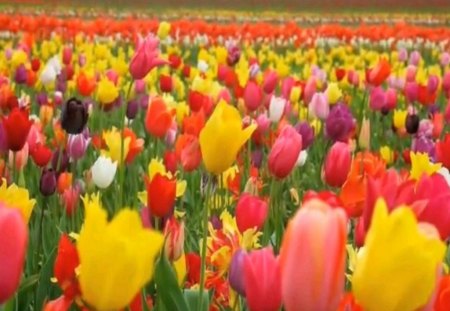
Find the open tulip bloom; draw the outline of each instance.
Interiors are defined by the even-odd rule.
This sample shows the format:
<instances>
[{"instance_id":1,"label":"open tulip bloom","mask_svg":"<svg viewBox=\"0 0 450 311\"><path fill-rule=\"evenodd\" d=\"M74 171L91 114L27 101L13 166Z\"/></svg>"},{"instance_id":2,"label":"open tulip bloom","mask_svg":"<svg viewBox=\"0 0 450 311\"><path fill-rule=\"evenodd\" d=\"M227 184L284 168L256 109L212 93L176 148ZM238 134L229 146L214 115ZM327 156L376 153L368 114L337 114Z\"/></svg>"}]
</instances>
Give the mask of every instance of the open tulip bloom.
<instances>
[{"instance_id":1,"label":"open tulip bloom","mask_svg":"<svg viewBox=\"0 0 450 311\"><path fill-rule=\"evenodd\" d=\"M444 3L434 14L372 13L361 18L356 12L326 14L283 12L208 11L170 9L158 21L146 10L134 11L132 2L119 10L58 8L49 16L38 6L26 6L23 0L10 7L5 4L0 16L0 310L89 311L155 310L346 311L450 311L449 249L450 225L450 31Z\"/></svg>"}]
</instances>

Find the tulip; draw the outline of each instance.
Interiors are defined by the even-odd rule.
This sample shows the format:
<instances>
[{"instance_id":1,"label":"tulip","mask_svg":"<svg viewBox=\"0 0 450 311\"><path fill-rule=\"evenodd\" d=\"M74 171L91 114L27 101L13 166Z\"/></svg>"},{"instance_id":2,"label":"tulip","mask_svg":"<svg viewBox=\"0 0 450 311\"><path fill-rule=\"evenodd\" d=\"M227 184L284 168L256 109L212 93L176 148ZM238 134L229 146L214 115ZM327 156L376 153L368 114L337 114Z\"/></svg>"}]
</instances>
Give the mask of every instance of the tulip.
<instances>
[{"instance_id":1,"label":"tulip","mask_svg":"<svg viewBox=\"0 0 450 311\"><path fill-rule=\"evenodd\" d=\"M86 152L86 151L91 139L88 136L88 138L83 134L77 134L75 135L71 134L68 139L67 148L68 155L73 159L77 160L83 157Z\"/></svg>"},{"instance_id":2,"label":"tulip","mask_svg":"<svg viewBox=\"0 0 450 311\"><path fill-rule=\"evenodd\" d=\"M405 121L405 127L408 133L412 135L412 134L416 134L419 128L420 121L419 117L415 114L408 114Z\"/></svg>"},{"instance_id":3,"label":"tulip","mask_svg":"<svg viewBox=\"0 0 450 311\"><path fill-rule=\"evenodd\" d=\"M346 141L353 127L353 118L350 109L344 104L337 104L331 109L330 113L325 122L325 133L327 137L334 141Z\"/></svg>"},{"instance_id":4,"label":"tulip","mask_svg":"<svg viewBox=\"0 0 450 311\"><path fill-rule=\"evenodd\" d=\"M51 168L49 169L44 169L41 175L40 182L40 191L43 196L50 196L55 192L56 188L56 182L57 184L56 177L56 173Z\"/></svg>"},{"instance_id":5,"label":"tulip","mask_svg":"<svg viewBox=\"0 0 450 311\"><path fill-rule=\"evenodd\" d=\"M313 95L308 107L308 109L310 117L314 118L318 118L322 120L324 120L328 117L330 110L330 109L327 96L323 93L318 92Z\"/></svg>"},{"instance_id":6,"label":"tulip","mask_svg":"<svg viewBox=\"0 0 450 311\"><path fill-rule=\"evenodd\" d=\"M244 259L244 281L247 304L250 311L277 311L281 306L281 281L280 268L271 248L265 248L263 249L254 251L248 254Z\"/></svg>"},{"instance_id":7,"label":"tulip","mask_svg":"<svg viewBox=\"0 0 450 311\"><path fill-rule=\"evenodd\" d=\"M275 142L272 147L268 157L268 164L269 170L276 178L282 179L288 176L295 166L300 153L302 149L302 136L290 125L286 125L283 129Z\"/></svg>"},{"instance_id":8,"label":"tulip","mask_svg":"<svg viewBox=\"0 0 450 311\"><path fill-rule=\"evenodd\" d=\"M278 82L278 76L276 72L274 71L270 71L265 75L264 79L262 87L263 87L263 91L267 94L272 94Z\"/></svg>"},{"instance_id":9,"label":"tulip","mask_svg":"<svg viewBox=\"0 0 450 311\"><path fill-rule=\"evenodd\" d=\"M110 158L103 156L97 157L97 159L92 167L91 166L92 179L95 185L100 188L104 189L108 187L113 181L117 170L117 162L113 162Z\"/></svg>"},{"instance_id":10,"label":"tulip","mask_svg":"<svg viewBox=\"0 0 450 311\"><path fill-rule=\"evenodd\" d=\"M445 275L447 276L442 277L439 283L439 285L437 289L437 293L435 302L434 307L434 311L443 311L450 310L450 297L449 293L450 289L450 275Z\"/></svg>"},{"instance_id":11,"label":"tulip","mask_svg":"<svg viewBox=\"0 0 450 311\"><path fill-rule=\"evenodd\" d=\"M245 297L244 271L244 266L247 254L244 250L240 249L233 254L230 265L228 276L229 283L232 288L239 294L244 297Z\"/></svg>"},{"instance_id":12,"label":"tulip","mask_svg":"<svg viewBox=\"0 0 450 311\"><path fill-rule=\"evenodd\" d=\"M171 111L167 108L165 103L163 99L159 97L152 99L148 107L146 115L145 124L146 130L152 135L158 138L163 138L166 134L172 124L172 119L173 119Z\"/></svg>"},{"instance_id":13,"label":"tulip","mask_svg":"<svg viewBox=\"0 0 450 311\"><path fill-rule=\"evenodd\" d=\"M107 219L107 212L100 207L98 195L95 199L85 199L85 219L77 243L77 249L80 261L79 272L79 281L83 299L88 305L98 310L119 310L129 305L138 292L153 278L154 262L163 245L163 236L159 233L152 230L143 228L138 212L123 208L109 223ZM127 279L127 286L123 286L123 279Z\"/></svg>"},{"instance_id":14,"label":"tulip","mask_svg":"<svg viewBox=\"0 0 450 311\"><path fill-rule=\"evenodd\" d=\"M4 303L13 296L19 285L21 277L27 249L28 237L28 227L22 215L18 209L6 207L3 203L0 206L0 262L0 305Z\"/></svg>"},{"instance_id":15,"label":"tulip","mask_svg":"<svg viewBox=\"0 0 450 311\"><path fill-rule=\"evenodd\" d=\"M385 109L386 107L389 111L395 109L397 105L397 94L395 90L395 89L390 88L385 92L386 98L386 102Z\"/></svg>"},{"instance_id":16,"label":"tulip","mask_svg":"<svg viewBox=\"0 0 450 311\"><path fill-rule=\"evenodd\" d=\"M171 76L162 74L159 79L159 83L160 89L162 92L168 93L172 92L173 88L173 80Z\"/></svg>"},{"instance_id":17,"label":"tulip","mask_svg":"<svg viewBox=\"0 0 450 311\"><path fill-rule=\"evenodd\" d=\"M30 129L33 123L29 118L28 111L24 110L25 109L14 108L11 112L7 117L2 117L2 121L4 129L6 134L8 149L14 152L20 151L24 146L27 140L27 137L30 131Z\"/></svg>"},{"instance_id":18,"label":"tulip","mask_svg":"<svg viewBox=\"0 0 450 311\"><path fill-rule=\"evenodd\" d=\"M27 80L27 72L26 67L22 64L18 66L15 72L14 79L14 81L18 84L25 84Z\"/></svg>"},{"instance_id":19,"label":"tulip","mask_svg":"<svg viewBox=\"0 0 450 311\"><path fill-rule=\"evenodd\" d=\"M311 146L314 140L314 129L306 122L301 122L296 125L295 128L297 131L302 137L302 150L305 150Z\"/></svg>"},{"instance_id":20,"label":"tulip","mask_svg":"<svg viewBox=\"0 0 450 311\"><path fill-rule=\"evenodd\" d=\"M375 86L380 86L389 76L391 72L391 67L389 63L386 59L382 58L381 58L376 66L370 70L367 78L367 82Z\"/></svg>"},{"instance_id":21,"label":"tulip","mask_svg":"<svg viewBox=\"0 0 450 311\"><path fill-rule=\"evenodd\" d=\"M147 199L147 203L150 210L153 216L160 217L164 217L169 215L174 207L176 196L176 189L177 185L175 180L166 176L165 176L158 173L150 180L146 177Z\"/></svg>"},{"instance_id":22,"label":"tulip","mask_svg":"<svg viewBox=\"0 0 450 311\"><path fill-rule=\"evenodd\" d=\"M62 109L61 118L61 126L67 133L72 134L80 134L84 129L87 123L88 118L88 114L86 105L79 100L73 97L66 102Z\"/></svg>"},{"instance_id":23,"label":"tulip","mask_svg":"<svg viewBox=\"0 0 450 311\"><path fill-rule=\"evenodd\" d=\"M107 78L102 78L98 84L97 91L97 99L102 105L107 106L113 104L115 100L119 97L119 91L115 84Z\"/></svg>"},{"instance_id":24,"label":"tulip","mask_svg":"<svg viewBox=\"0 0 450 311\"><path fill-rule=\"evenodd\" d=\"M450 169L450 134L446 134L443 140L436 143L436 150L437 160L442 163L442 165L448 169Z\"/></svg>"},{"instance_id":25,"label":"tulip","mask_svg":"<svg viewBox=\"0 0 450 311\"><path fill-rule=\"evenodd\" d=\"M270 100L269 107L269 117L270 121L275 123L280 121L283 115L287 102L284 98L273 96L272 95Z\"/></svg>"},{"instance_id":26,"label":"tulip","mask_svg":"<svg viewBox=\"0 0 450 311\"><path fill-rule=\"evenodd\" d=\"M369 150L370 148L371 129L370 124L370 119L364 118L362 121L361 128L358 140L359 148Z\"/></svg>"},{"instance_id":27,"label":"tulip","mask_svg":"<svg viewBox=\"0 0 450 311\"><path fill-rule=\"evenodd\" d=\"M37 143L33 149L30 149L30 154L35 164L40 167L45 167L50 161L52 157L52 151L47 147L41 143Z\"/></svg>"},{"instance_id":28,"label":"tulip","mask_svg":"<svg viewBox=\"0 0 450 311\"><path fill-rule=\"evenodd\" d=\"M77 85L77 88L79 92L82 96L91 96L91 95L94 91L96 86L96 82L94 78L89 77L83 72L81 72L77 77L76 81Z\"/></svg>"},{"instance_id":29,"label":"tulip","mask_svg":"<svg viewBox=\"0 0 450 311\"><path fill-rule=\"evenodd\" d=\"M304 204L290 221L283 239L280 255L281 279L282 296L284 305L287 311L300 310L309 311L336 311L344 291L344 279L346 255L346 234L347 218L343 209L333 209L326 203L317 199L311 199Z\"/></svg>"},{"instance_id":30,"label":"tulip","mask_svg":"<svg viewBox=\"0 0 450 311\"><path fill-rule=\"evenodd\" d=\"M408 58L408 53L407 49L403 48L401 48L398 53L398 57L401 62L405 62Z\"/></svg>"},{"instance_id":31,"label":"tulip","mask_svg":"<svg viewBox=\"0 0 450 311\"><path fill-rule=\"evenodd\" d=\"M69 162L70 160L68 155L67 154L66 150L64 150L58 149L53 152L51 163L51 167L59 174L67 170L69 166Z\"/></svg>"},{"instance_id":32,"label":"tulip","mask_svg":"<svg viewBox=\"0 0 450 311\"><path fill-rule=\"evenodd\" d=\"M372 110L376 111L380 111L386 106L386 102L387 100L386 95L382 87L376 87L371 90L371 91L369 99L369 105Z\"/></svg>"},{"instance_id":33,"label":"tulip","mask_svg":"<svg viewBox=\"0 0 450 311\"><path fill-rule=\"evenodd\" d=\"M76 186L74 186L74 187L66 189L63 192L61 199L62 202L67 216L72 216L76 209L80 195L80 187Z\"/></svg>"},{"instance_id":34,"label":"tulip","mask_svg":"<svg viewBox=\"0 0 450 311\"><path fill-rule=\"evenodd\" d=\"M167 63L167 61L159 58L159 51L158 46L160 41L151 34L144 38L145 39L139 38L138 45L135 53L130 63L129 68L130 73L134 80L138 80L142 79L154 68L163 65Z\"/></svg>"},{"instance_id":35,"label":"tulip","mask_svg":"<svg viewBox=\"0 0 450 311\"><path fill-rule=\"evenodd\" d=\"M244 102L246 106L246 107L250 112L255 111L259 107L262 102L263 95L261 90L257 83L253 82L254 81L249 81L246 86L244 92Z\"/></svg>"},{"instance_id":36,"label":"tulip","mask_svg":"<svg viewBox=\"0 0 450 311\"><path fill-rule=\"evenodd\" d=\"M234 45L230 45L227 50L228 54L226 59L229 66L233 66L238 63L241 55L241 51L238 46Z\"/></svg>"},{"instance_id":37,"label":"tulip","mask_svg":"<svg viewBox=\"0 0 450 311\"><path fill-rule=\"evenodd\" d=\"M19 171L23 170L23 169L28 161L29 153L29 148L27 143L26 142L24 146L20 151L13 153L11 150L9 153L9 165L10 167L14 167Z\"/></svg>"},{"instance_id":38,"label":"tulip","mask_svg":"<svg viewBox=\"0 0 450 311\"><path fill-rule=\"evenodd\" d=\"M411 65L418 66L419 62L420 62L421 58L420 52L416 51L413 51L410 55L409 62Z\"/></svg>"},{"instance_id":39,"label":"tulip","mask_svg":"<svg viewBox=\"0 0 450 311\"><path fill-rule=\"evenodd\" d=\"M366 238L364 250L357 256L354 273L352 278L353 290L356 299L366 311L379 310L389 311L416 310L426 305L432 295L436 282L436 272L444 257L445 251L445 244L439 240L436 230L430 225L418 224L411 209L404 207L397 208L389 215L385 202L381 198L376 205L370 228Z\"/></svg>"},{"instance_id":40,"label":"tulip","mask_svg":"<svg viewBox=\"0 0 450 311\"><path fill-rule=\"evenodd\" d=\"M317 88L317 78L314 76L310 76L307 81L304 90L304 99L305 103L310 103L311 100L314 94L316 94Z\"/></svg>"},{"instance_id":41,"label":"tulip","mask_svg":"<svg viewBox=\"0 0 450 311\"><path fill-rule=\"evenodd\" d=\"M245 193L240 197L236 207L236 220L237 226L239 230L242 234L248 229L256 228L258 230L262 230L263 227L268 214L268 206L267 202L255 196Z\"/></svg>"},{"instance_id":42,"label":"tulip","mask_svg":"<svg viewBox=\"0 0 450 311\"><path fill-rule=\"evenodd\" d=\"M409 82L405 84L405 86L404 91L407 102L411 104L418 100L419 92L419 85L415 82Z\"/></svg>"},{"instance_id":43,"label":"tulip","mask_svg":"<svg viewBox=\"0 0 450 311\"><path fill-rule=\"evenodd\" d=\"M159 38L163 40L164 39L169 35L171 27L171 24L167 22L163 21L164 22L160 22L159 27L158 25L157 35Z\"/></svg>"},{"instance_id":44,"label":"tulip","mask_svg":"<svg viewBox=\"0 0 450 311\"><path fill-rule=\"evenodd\" d=\"M352 162L350 146L348 144L340 142L335 142L328 152L324 164L324 177L325 181L329 186L334 187L341 187L347 179L347 177L350 171Z\"/></svg>"},{"instance_id":45,"label":"tulip","mask_svg":"<svg viewBox=\"0 0 450 311\"><path fill-rule=\"evenodd\" d=\"M164 231L165 240L165 244L164 249L166 257L171 261L176 261L181 257L184 252L184 235L185 237L184 228L184 222L179 222L172 216L166 223Z\"/></svg>"},{"instance_id":46,"label":"tulip","mask_svg":"<svg viewBox=\"0 0 450 311\"><path fill-rule=\"evenodd\" d=\"M238 152L250 137L256 128L254 124L250 125L242 130L242 121L238 110L222 100L216 107L214 111L202 130L199 139L201 152L206 169L213 174L221 174L231 166L235 160Z\"/></svg>"},{"instance_id":47,"label":"tulip","mask_svg":"<svg viewBox=\"0 0 450 311\"><path fill-rule=\"evenodd\" d=\"M328 99L329 104L332 105L337 103L338 101L342 96L342 92L339 87L337 83L329 83L325 92L325 93Z\"/></svg>"},{"instance_id":48,"label":"tulip","mask_svg":"<svg viewBox=\"0 0 450 311\"><path fill-rule=\"evenodd\" d=\"M59 285L63 292L65 297L71 300L81 293L80 292L76 270L79 265L79 258L76 247L70 240L70 239L64 232L60 237L58 245L57 254L54 265L54 275Z\"/></svg>"},{"instance_id":49,"label":"tulip","mask_svg":"<svg viewBox=\"0 0 450 311\"><path fill-rule=\"evenodd\" d=\"M61 73L61 65L57 56L53 56L47 63L40 75L40 80L44 85L48 85L56 80L57 76Z\"/></svg>"}]
</instances>

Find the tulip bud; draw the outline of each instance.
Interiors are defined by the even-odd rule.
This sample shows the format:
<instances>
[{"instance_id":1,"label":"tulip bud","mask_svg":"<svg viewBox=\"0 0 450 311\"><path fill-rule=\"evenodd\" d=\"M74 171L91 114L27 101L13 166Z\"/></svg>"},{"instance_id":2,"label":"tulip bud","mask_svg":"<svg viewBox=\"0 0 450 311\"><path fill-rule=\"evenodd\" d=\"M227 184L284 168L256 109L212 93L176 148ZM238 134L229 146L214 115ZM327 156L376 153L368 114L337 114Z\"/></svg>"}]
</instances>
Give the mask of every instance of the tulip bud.
<instances>
[{"instance_id":1,"label":"tulip bud","mask_svg":"<svg viewBox=\"0 0 450 311\"><path fill-rule=\"evenodd\" d=\"M269 171L276 177L280 179L287 177L294 167L296 163L300 153L302 149L302 137L292 126L288 125L282 129L282 131L277 139L273 145L271 150L269 154L268 161Z\"/></svg>"},{"instance_id":2,"label":"tulip bud","mask_svg":"<svg viewBox=\"0 0 450 311\"><path fill-rule=\"evenodd\" d=\"M278 82L278 76L276 72L274 71L270 71L265 75L263 83L263 90L266 94L270 94L273 93Z\"/></svg>"},{"instance_id":3,"label":"tulip bud","mask_svg":"<svg viewBox=\"0 0 450 311\"><path fill-rule=\"evenodd\" d=\"M325 159L324 166L324 179L326 183L330 186L335 187L341 187L345 182L350 171L352 161L350 147L348 144L340 142L336 142L330 149Z\"/></svg>"},{"instance_id":4,"label":"tulip bud","mask_svg":"<svg viewBox=\"0 0 450 311\"><path fill-rule=\"evenodd\" d=\"M261 104L263 95L261 90L257 83L254 82L250 80L247 84L244 91L244 102L246 106L246 108L250 111L255 111Z\"/></svg>"},{"instance_id":5,"label":"tulip bud","mask_svg":"<svg viewBox=\"0 0 450 311\"><path fill-rule=\"evenodd\" d=\"M362 149L370 150L370 137L371 133L370 126L370 119L364 118L361 125L361 128L358 140L359 147Z\"/></svg>"},{"instance_id":6,"label":"tulip bud","mask_svg":"<svg viewBox=\"0 0 450 311\"><path fill-rule=\"evenodd\" d=\"M19 209L7 207L0 203L0 243L1 247L0 258L0 305L1 305L11 298L19 285L23 269L27 249L28 237L28 228Z\"/></svg>"},{"instance_id":7,"label":"tulip bud","mask_svg":"<svg viewBox=\"0 0 450 311\"><path fill-rule=\"evenodd\" d=\"M263 227L268 214L268 206L267 202L263 200L258 197L254 196L244 193L240 198L237 204L236 209L236 221L239 231L243 234L247 229L255 228L260 231Z\"/></svg>"},{"instance_id":8,"label":"tulip bud","mask_svg":"<svg viewBox=\"0 0 450 311\"><path fill-rule=\"evenodd\" d=\"M54 170L50 168L51 169L44 169L41 175L40 182L40 191L43 196L51 196L56 190L56 185L57 183L56 178L56 174Z\"/></svg>"},{"instance_id":9,"label":"tulip bud","mask_svg":"<svg viewBox=\"0 0 450 311\"><path fill-rule=\"evenodd\" d=\"M318 92L313 95L308 107L309 115L313 118L318 118L322 120L324 120L328 117L330 110L330 109L327 97L324 93Z\"/></svg>"},{"instance_id":10,"label":"tulip bud","mask_svg":"<svg viewBox=\"0 0 450 311\"><path fill-rule=\"evenodd\" d=\"M182 255L184 251L184 235L185 237L184 228L184 222L179 222L172 216L167 222L164 230L165 240L165 244L164 248L165 254L168 259L173 262L178 260Z\"/></svg>"},{"instance_id":11,"label":"tulip bud","mask_svg":"<svg viewBox=\"0 0 450 311\"><path fill-rule=\"evenodd\" d=\"M244 273L244 267L245 259L247 255L245 251L240 249L233 254L230 265L228 277L229 283L232 288L239 294L245 298L245 289L244 276L243 271Z\"/></svg>"},{"instance_id":12,"label":"tulip bud","mask_svg":"<svg viewBox=\"0 0 450 311\"><path fill-rule=\"evenodd\" d=\"M92 179L96 186L103 189L107 188L113 181L117 170L117 162L114 162L109 158L103 156L99 156L96 161L91 168Z\"/></svg>"},{"instance_id":13,"label":"tulip bud","mask_svg":"<svg viewBox=\"0 0 450 311\"><path fill-rule=\"evenodd\" d=\"M162 92L168 93L172 92L173 88L173 80L171 76L162 74L160 77L159 82L160 88Z\"/></svg>"},{"instance_id":14,"label":"tulip bud","mask_svg":"<svg viewBox=\"0 0 450 311\"><path fill-rule=\"evenodd\" d=\"M137 99L133 99L128 102L126 113L126 117L130 120L134 120L139 110L139 104Z\"/></svg>"},{"instance_id":15,"label":"tulip bud","mask_svg":"<svg viewBox=\"0 0 450 311\"><path fill-rule=\"evenodd\" d=\"M283 98L274 96L272 96L270 100L269 109L269 115L270 121L275 122L279 122L283 115L287 101Z\"/></svg>"},{"instance_id":16,"label":"tulip bud","mask_svg":"<svg viewBox=\"0 0 450 311\"><path fill-rule=\"evenodd\" d=\"M75 135L71 134L72 135L69 135L67 147L68 156L72 158L73 159L77 160L83 157L85 153L90 142L90 138L86 138L84 134L79 134Z\"/></svg>"},{"instance_id":17,"label":"tulip bud","mask_svg":"<svg viewBox=\"0 0 450 311\"><path fill-rule=\"evenodd\" d=\"M85 105L79 100L73 97L66 102L62 109L61 118L61 126L67 133L72 134L80 134L83 130L87 122L88 118L88 113Z\"/></svg>"}]
</instances>

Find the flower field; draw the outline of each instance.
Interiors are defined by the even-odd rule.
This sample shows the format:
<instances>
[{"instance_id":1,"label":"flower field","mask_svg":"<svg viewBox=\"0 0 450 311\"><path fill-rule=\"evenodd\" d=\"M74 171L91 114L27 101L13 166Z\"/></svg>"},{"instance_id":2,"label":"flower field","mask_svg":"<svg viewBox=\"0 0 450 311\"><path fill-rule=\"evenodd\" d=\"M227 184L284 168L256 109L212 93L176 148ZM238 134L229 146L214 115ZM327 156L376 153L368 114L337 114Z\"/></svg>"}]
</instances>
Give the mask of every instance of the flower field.
<instances>
[{"instance_id":1,"label":"flower field","mask_svg":"<svg viewBox=\"0 0 450 311\"><path fill-rule=\"evenodd\" d=\"M80 9L47 11L32 1L21 10L6 5L0 16L0 310L165 311L247 310L254 311L450 311L449 240L450 236L450 14L441 13L375 13L370 16L358 13L297 13L175 10L158 14L135 10ZM436 5L445 8L445 1Z\"/></svg>"}]
</instances>

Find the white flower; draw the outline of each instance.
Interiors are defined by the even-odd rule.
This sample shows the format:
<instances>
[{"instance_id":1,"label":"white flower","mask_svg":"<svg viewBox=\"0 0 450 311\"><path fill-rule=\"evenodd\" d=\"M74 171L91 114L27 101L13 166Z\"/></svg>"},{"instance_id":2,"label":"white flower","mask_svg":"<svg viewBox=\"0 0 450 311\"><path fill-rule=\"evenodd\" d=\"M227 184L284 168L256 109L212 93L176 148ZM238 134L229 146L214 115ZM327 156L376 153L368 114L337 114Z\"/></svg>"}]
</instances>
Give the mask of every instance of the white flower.
<instances>
[{"instance_id":1,"label":"white flower","mask_svg":"<svg viewBox=\"0 0 450 311\"><path fill-rule=\"evenodd\" d=\"M286 105L286 101L285 99L280 97L272 96L270 101L269 108L269 119L273 122L278 122L281 118L283 114Z\"/></svg>"},{"instance_id":2,"label":"white flower","mask_svg":"<svg viewBox=\"0 0 450 311\"><path fill-rule=\"evenodd\" d=\"M109 157L100 156L96 161L91 168L92 179L96 186L103 189L107 188L113 181L117 170L117 162L113 162Z\"/></svg>"},{"instance_id":3,"label":"white flower","mask_svg":"<svg viewBox=\"0 0 450 311\"><path fill-rule=\"evenodd\" d=\"M308 155L306 150L302 150L299 154L299 156L296 163L296 166L302 167L305 163L307 159L307 157Z\"/></svg>"},{"instance_id":4,"label":"white flower","mask_svg":"<svg viewBox=\"0 0 450 311\"><path fill-rule=\"evenodd\" d=\"M52 66L49 66L47 64L41 73L40 78L40 82L41 80L42 84L46 85L50 83L55 81L57 74Z\"/></svg>"},{"instance_id":5,"label":"white flower","mask_svg":"<svg viewBox=\"0 0 450 311\"><path fill-rule=\"evenodd\" d=\"M203 60L199 60L198 62L198 66L197 66L200 71L204 73L205 72L207 71L209 67L208 63L207 63Z\"/></svg>"}]
</instances>

